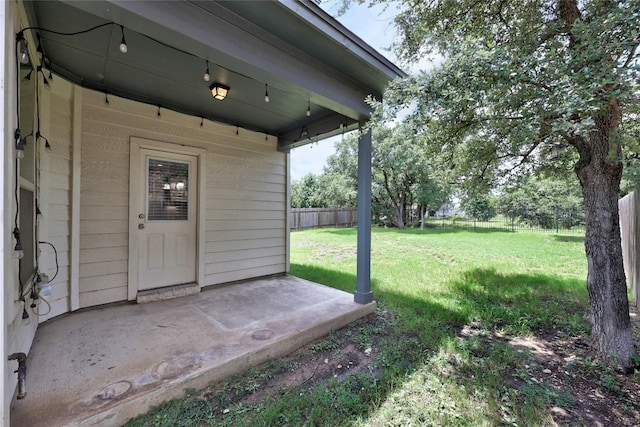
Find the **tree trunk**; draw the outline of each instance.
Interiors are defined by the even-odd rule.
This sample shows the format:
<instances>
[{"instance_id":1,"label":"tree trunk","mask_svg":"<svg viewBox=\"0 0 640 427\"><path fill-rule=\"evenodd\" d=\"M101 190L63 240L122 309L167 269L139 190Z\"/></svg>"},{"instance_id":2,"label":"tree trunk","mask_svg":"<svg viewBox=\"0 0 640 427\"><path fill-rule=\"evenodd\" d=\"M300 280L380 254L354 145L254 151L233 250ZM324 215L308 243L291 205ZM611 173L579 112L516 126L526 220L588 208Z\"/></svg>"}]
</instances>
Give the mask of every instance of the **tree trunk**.
<instances>
[{"instance_id":1,"label":"tree trunk","mask_svg":"<svg viewBox=\"0 0 640 427\"><path fill-rule=\"evenodd\" d=\"M590 299L590 315L592 347L600 358L613 366L620 368L627 372L632 371L634 363L633 358L635 352L633 342L626 283L623 264L619 220L618 199L622 170L620 145L613 140L619 123L619 112L616 101L612 100L606 113L596 119L596 127L590 136L590 140L578 137L573 141L579 152L580 158L576 166L576 173L581 183L584 197L586 234L585 247L588 266L587 286Z\"/></svg>"},{"instance_id":2,"label":"tree trunk","mask_svg":"<svg viewBox=\"0 0 640 427\"><path fill-rule=\"evenodd\" d=\"M399 229L404 229L405 225L404 220L404 205L402 202L400 203L395 204L396 216L396 224Z\"/></svg>"}]
</instances>

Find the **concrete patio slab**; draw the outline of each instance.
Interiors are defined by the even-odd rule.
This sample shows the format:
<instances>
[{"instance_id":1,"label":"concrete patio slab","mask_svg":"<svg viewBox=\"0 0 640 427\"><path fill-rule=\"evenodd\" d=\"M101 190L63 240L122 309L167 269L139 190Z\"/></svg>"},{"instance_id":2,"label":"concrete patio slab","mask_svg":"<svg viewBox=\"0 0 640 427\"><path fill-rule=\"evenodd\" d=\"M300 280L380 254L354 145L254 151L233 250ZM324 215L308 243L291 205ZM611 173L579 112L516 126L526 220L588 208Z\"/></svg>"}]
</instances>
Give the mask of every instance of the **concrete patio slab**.
<instances>
[{"instance_id":1,"label":"concrete patio slab","mask_svg":"<svg viewBox=\"0 0 640 427\"><path fill-rule=\"evenodd\" d=\"M11 426L120 426L130 418L166 400L182 396L186 388L201 388L270 359L288 354L299 347L374 311L375 303L365 305L355 304L353 295L291 276L279 276L207 289L196 295L144 304L127 304L103 307L76 312L47 322L40 326L27 361L27 398L12 403Z\"/></svg>"}]
</instances>

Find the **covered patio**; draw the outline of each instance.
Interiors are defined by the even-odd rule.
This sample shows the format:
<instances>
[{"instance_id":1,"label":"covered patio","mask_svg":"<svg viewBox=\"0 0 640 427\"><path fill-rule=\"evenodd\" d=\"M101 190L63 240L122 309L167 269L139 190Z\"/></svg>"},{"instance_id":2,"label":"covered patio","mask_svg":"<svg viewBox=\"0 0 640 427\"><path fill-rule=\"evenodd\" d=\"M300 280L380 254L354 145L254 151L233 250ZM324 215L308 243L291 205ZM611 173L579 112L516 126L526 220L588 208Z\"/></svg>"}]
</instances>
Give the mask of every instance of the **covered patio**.
<instances>
[{"instance_id":1,"label":"covered patio","mask_svg":"<svg viewBox=\"0 0 640 427\"><path fill-rule=\"evenodd\" d=\"M4 94L0 119L6 142L2 152L3 270L4 291L0 296L6 322L1 334L4 354L1 419L4 425L118 425L153 405L295 349L376 309L370 284L371 133L363 130L372 113L367 97L381 100L387 83L404 73L311 1L39 1L19 0L4 3L0 22L5 41ZM354 130L361 130L358 153L358 262L353 294L349 294L290 277L290 149Z\"/></svg>"},{"instance_id":2,"label":"covered patio","mask_svg":"<svg viewBox=\"0 0 640 427\"><path fill-rule=\"evenodd\" d=\"M284 355L307 343L374 311L375 303L364 305L355 303L351 294L287 275L280 275L220 287L189 296L139 305L126 303L84 310L66 315L44 324L38 329L29 357L28 397L13 404L11 415L11 426L117 426L163 401L182 396L187 388L200 388L272 358Z\"/></svg>"}]
</instances>

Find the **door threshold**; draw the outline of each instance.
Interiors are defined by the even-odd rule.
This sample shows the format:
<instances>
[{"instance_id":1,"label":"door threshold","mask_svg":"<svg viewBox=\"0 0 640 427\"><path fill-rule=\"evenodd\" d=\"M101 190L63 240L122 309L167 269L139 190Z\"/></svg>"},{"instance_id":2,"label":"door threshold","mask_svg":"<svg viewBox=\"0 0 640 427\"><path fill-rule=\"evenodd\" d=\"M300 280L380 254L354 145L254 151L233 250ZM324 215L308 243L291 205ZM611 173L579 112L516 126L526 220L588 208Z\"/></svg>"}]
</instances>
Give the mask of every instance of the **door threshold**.
<instances>
[{"instance_id":1,"label":"door threshold","mask_svg":"<svg viewBox=\"0 0 640 427\"><path fill-rule=\"evenodd\" d=\"M200 288L198 284L194 282L195 283L189 283L158 288L140 291L138 291L136 301L139 304L163 300L181 297L196 294L200 292Z\"/></svg>"}]
</instances>

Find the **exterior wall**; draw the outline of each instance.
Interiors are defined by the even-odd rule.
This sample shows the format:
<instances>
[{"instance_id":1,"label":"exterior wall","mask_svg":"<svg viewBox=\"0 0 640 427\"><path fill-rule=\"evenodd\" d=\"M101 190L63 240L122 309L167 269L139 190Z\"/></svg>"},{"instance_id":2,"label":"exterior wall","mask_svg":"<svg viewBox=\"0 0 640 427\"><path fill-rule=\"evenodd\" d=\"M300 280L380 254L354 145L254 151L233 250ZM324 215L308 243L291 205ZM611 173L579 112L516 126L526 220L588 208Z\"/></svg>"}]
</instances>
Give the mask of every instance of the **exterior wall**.
<instances>
[{"instance_id":1,"label":"exterior wall","mask_svg":"<svg viewBox=\"0 0 640 427\"><path fill-rule=\"evenodd\" d=\"M3 309L4 324L1 332L3 347L2 371L3 377L0 395L4 397L0 417L3 425L9 425L10 404L16 390L17 376L14 372L17 368L17 361L8 361L8 355L17 352L28 353L37 327L37 317L30 313L29 319L22 320L23 305L20 301L18 278L19 267L18 260L13 257L15 242L12 233L17 208L14 197L16 186L20 181L16 182L16 169L14 132L18 125L16 117L18 79L16 69L17 61L15 40L17 31L25 26L26 20L17 2L7 1L0 4L0 31L3 35L2 55L5 59L0 66L0 83L3 87L3 94L0 106L0 122L4 141L0 155L2 192L0 210L2 222L0 233L2 244L0 251L3 262L0 268L3 290L0 299Z\"/></svg>"},{"instance_id":2,"label":"exterior wall","mask_svg":"<svg viewBox=\"0 0 640 427\"><path fill-rule=\"evenodd\" d=\"M636 191L619 200L620 220L624 268L628 286L632 289L636 307L640 308L639 300L640 282L640 257L638 253L638 241L640 241L640 228L638 224L640 217L640 197Z\"/></svg>"},{"instance_id":3,"label":"exterior wall","mask_svg":"<svg viewBox=\"0 0 640 427\"><path fill-rule=\"evenodd\" d=\"M39 307L40 322L70 311L70 289L69 282L70 272L71 194L73 120L73 85L60 78L54 78L50 90L41 91L41 122L43 133L48 139L52 148L47 154L40 145L40 180L39 184L40 208L43 214L43 219L40 223L39 240L51 243L56 248L58 269L56 274L56 257L52 247L41 243L40 270L48 275L51 280L51 296L47 297L50 308L43 306Z\"/></svg>"},{"instance_id":4,"label":"exterior wall","mask_svg":"<svg viewBox=\"0 0 640 427\"><path fill-rule=\"evenodd\" d=\"M159 108L111 96L107 105L104 93L85 90L83 94L82 114L80 238L80 263L79 280L80 308L127 299L129 187L129 146L131 137L189 146L206 150L206 200L202 201L206 209L205 229L198 232L204 240L204 286L278 273L286 272L286 255L287 173L286 154L277 152L275 138L233 127L205 121L201 128L201 119L162 109L158 118Z\"/></svg>"}]
</instances>

